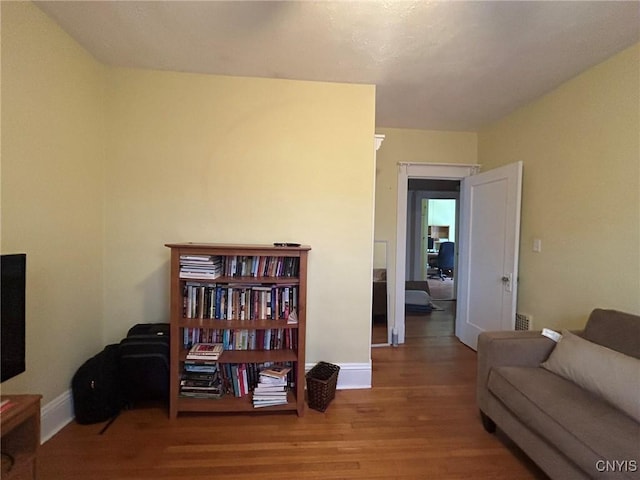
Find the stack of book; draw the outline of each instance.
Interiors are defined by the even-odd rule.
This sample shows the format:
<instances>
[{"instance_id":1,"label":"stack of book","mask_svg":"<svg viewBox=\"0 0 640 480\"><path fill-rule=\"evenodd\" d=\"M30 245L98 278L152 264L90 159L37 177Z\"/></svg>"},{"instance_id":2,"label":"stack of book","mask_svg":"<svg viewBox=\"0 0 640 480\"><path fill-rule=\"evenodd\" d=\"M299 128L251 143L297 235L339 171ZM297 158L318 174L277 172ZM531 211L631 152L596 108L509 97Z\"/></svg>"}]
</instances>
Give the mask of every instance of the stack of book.
<instances>
[{"instance_id":1,"label":"stack of book","mask_svg":"<svg viewBox=\"0 0 640 480\"><path fill-rule=\"evenodd\" d=\"M220 356L223 352L223 343L195 343L190 349L186 357L187 360L193 360L215 362L219 359Z\"/></svg>"},{"instance_id":2,"label":"stack of book","mask_svg":"<svg viewBox=\"0 0 640 480\"><path fill-rule=\"evenodd\" d=\"M259 376L258 383L254 389L253 394L253 402L254 408L256 408L287 404L287 375L291 369L288 367L273 366L260 371Z\"/></svg>"},{"instance_id":3,"label":"stack of book","mask_svg":"<svg viewBox=\"0 0 640 480\"><path fill-rule=\"evenodd\" d=\"M221 276L223 272L223 266L222 257L209 255L180 255L180 269L179 278L186 278L205 279L210 280L215 279Z\"/></svg>"},{"instance_id":4,"label":"stack of book","mask_svg":"<svg viewBox=\"0 0 640 480\"><path fill-rule=\"evenodd\" d=\"M223 396L224 391L217 364L198 365L196 364L185 364L180 384L180 394L185 397L218 399Z\"/></svg>"}]
</instances>

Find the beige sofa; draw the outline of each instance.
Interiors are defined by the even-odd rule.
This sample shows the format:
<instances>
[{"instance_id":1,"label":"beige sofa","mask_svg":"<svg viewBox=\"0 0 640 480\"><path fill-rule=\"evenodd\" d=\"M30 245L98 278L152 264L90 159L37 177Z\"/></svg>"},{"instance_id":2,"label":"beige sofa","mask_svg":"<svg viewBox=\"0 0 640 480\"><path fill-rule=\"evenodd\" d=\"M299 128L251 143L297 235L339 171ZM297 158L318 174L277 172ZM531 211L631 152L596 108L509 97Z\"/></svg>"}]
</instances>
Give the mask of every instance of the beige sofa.
<instances>
[{"instance_id":1,"label":"beige sofa","mask_svg":"<svg viewBox=\"0 0 640 480\"><path fill-rule=\"evenodd\" d=\"M566 332L558 344L537 332L483 332L478 339L477 400L485 430L492 433L498 427L553 479L640 479L640 316L609 310L596 309L591 314L583 331Z\"/></svg>"}]
</instances>

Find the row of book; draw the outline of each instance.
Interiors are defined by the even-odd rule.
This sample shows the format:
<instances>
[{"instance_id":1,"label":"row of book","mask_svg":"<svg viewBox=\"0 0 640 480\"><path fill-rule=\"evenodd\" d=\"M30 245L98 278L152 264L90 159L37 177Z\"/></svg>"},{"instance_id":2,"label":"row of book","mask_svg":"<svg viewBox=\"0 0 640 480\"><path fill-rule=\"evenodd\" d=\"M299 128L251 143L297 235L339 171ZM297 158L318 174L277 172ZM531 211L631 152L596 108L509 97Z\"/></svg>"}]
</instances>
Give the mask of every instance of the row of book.
<instances>
[{"instance_id":1,"label":"row of book","mask_svg":"<svg viewBox=\"0 0 640 480\"><path fill-rule=\"evenodd\" d=\"M255 395L256 388L258 388L258 399L264 390L261 386L264 382L263 378L264 372L275 371L280 375L278 382L279 389L285 393L295 386L295 382L292 365L287 363L283 364L263 363L237 363L233 364L213 363L206 365L200 363L199 368L211 368L208 372L199 371L198 373L207 373L211 374L213 379L220 379L219 390L224 394L236 397L243 397L251 395ZM186 370L193 365L185 363L184 375L189 374L193 370ZM214 398L215 393L210 393L210 398ZM187 392L190 396L194 396L191 392ZM181 395L183 392L181 384ZM284 395L285 399L286 404L286 395Z\"/></svg>"},{"instance_id":2,"label":"row of book","mask_svg":"<svg viewBox=\"0 0 640 480\"><path fill-rule=\"evenodd\" d=\"M256 285L248 286L210 283L186 282L183 289L183 316L187 318L208 319L218 319L222 320L231 319L247 320L264 319L284 319L295 322L298 304L298 285L284 285L272 286Z\"/></svg>"},{"instance_id":3,"label":"row of book","mask_svg":"<svg viewBox=\"0 0 640 480\"><path fill-rule=\"evenodd\" d=\"M223 275L227 277L297 277L299 273L299 258L286 256L245 256L233 255L229 256L211 255L200 255L191 254L180 256L180 278L214 279Z\"/></svg>"},{"instance_id":4,"label":"row of book","mask_svg":"<svg viewBox=\"0 0 640 480\"><path fill-rule=\"evenodd\" d=\"M183 328L183 348L190 349L195 345L201 343L208 343L221 344L224 350L297 350L298 346L298 330L289 328L267 329L225 329L203 328Z\"/></svg>"},{"instance_id":5,"label":"row of book","mask_svg":"<svg viewBox=\"0 0 640 480\"><path fill-rule=\"evenodd\" d=\"M224 259L224 275L234 277L297 277L299 273L299 257L277 256L226 256Z\"/></svg>"}]
</instances>

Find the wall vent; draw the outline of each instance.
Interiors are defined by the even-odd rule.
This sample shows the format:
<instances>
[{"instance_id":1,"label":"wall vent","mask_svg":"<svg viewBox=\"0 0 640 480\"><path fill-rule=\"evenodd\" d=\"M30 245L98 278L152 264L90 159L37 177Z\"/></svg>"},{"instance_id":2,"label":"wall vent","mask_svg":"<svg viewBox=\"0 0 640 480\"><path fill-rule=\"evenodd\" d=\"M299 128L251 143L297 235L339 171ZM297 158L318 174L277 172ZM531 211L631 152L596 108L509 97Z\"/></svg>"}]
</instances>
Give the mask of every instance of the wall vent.
<instances>
[{"instance_id":1,"label":"wall vent","mask_svg":"<svg viewBox=\"0 0 640 480\"><path fill-rule=\"evenodd\" d=\"M532 319L531 315L516 313L515 318L515 330L532 330Z\"/></svg>"}]
</instances>

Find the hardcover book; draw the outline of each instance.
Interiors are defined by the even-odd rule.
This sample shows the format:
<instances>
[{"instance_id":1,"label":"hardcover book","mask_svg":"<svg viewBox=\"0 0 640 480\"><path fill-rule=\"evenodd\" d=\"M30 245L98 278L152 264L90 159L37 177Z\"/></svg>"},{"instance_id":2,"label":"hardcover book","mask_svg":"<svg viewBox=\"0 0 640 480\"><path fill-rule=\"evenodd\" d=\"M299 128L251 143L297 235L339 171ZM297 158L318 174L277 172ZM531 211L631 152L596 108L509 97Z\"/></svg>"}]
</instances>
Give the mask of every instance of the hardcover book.
<instances>
[{"instance_id":1,"label":"hardcover book","mask_svg":"<svg viewBox=\"0 0 640 480\"><path fill-rule=\"evenodd\" d=\"M223 352L223 343L197 343L192 346L187 355L187 360L206 360L211 361L218 360L220 356Z\"/></svg>"}]
</instances>

